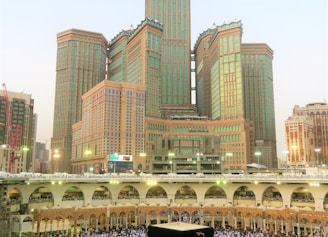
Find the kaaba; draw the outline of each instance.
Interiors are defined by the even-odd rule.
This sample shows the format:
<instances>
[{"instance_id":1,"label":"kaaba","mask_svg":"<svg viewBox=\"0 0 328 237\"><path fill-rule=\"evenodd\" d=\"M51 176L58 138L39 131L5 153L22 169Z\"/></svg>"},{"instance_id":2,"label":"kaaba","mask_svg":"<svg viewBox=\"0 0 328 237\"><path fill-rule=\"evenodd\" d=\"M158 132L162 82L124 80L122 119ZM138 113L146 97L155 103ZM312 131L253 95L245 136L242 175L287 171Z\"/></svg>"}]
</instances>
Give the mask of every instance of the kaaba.
<instances>
[{"instance_id":1,"label":"kaaba","mask_svg":"<svg viewBox=\"0 0 328 237\"><path fill-rule=\"evenodd\" d=\"M160 224L150 225L148 227L148 237L212 237L214 236L214 232L213 228L207 226L178 222L173 222L171 223Z\"/></svg>"}]
</instances>

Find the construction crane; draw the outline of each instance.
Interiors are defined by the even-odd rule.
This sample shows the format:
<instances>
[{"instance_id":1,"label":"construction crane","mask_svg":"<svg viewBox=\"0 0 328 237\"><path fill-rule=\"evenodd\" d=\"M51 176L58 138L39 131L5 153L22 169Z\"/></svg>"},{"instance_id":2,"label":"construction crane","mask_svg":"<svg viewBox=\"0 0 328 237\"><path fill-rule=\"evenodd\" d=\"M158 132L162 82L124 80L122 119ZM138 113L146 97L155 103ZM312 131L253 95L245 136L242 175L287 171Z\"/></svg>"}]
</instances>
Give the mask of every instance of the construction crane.
<instances>
[{"instance_id":1,"label":"construction crane","mask_svg":"<svg viewBox=\"0 0 328 237\"><path fill-rule=\"evenodd\" d=\"M10 104L6 87L5 83L2 84L3 88L4 98L6 114L7 126L7 130L9 146L9 151L10 155L9 162L9 172L11 173L15 173L15 162L17 158L16 152L18 149L21 143L22 133L22 125L20 124L16 124L15 127L15 131L13 127L11 115Z\"/></svg>"}]
</instances>

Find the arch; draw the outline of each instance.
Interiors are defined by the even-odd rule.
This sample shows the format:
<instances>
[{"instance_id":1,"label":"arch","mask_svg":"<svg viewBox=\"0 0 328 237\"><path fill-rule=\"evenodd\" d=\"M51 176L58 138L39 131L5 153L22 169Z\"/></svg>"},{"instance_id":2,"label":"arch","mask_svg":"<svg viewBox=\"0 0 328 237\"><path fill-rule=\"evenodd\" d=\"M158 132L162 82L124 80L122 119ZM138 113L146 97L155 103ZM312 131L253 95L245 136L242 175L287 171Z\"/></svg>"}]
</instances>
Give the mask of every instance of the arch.
<instances>
[{"instance_id":1,"label":"arch","mask_svg":"<svg viewBox=\"0 0 328 237\"><path fill-rule=\"evenodd\" d=\"M313 196L311 192L307 189L303 187L295 188L291 195L291 200L290 202L292 207L302 208L309 207L314 210L315 208L315 201Z\"/></svg>"},{"instance_id":2,"label":"arch","mask_svg":"<svg viewBox=\"0 0 328 237\"><path fill-rule=\"evenodd\" d=\"M215 227L219 226L223 226L223 213L220 211L216 211L213 215L213 219L214 223L213 223Z\"/></svg>"},{"instance_id":3,"label":"arch","mask_svg":"<svg viewBox=\"0 0 328 237\"><path fill-rule=\"evenodd\" d=\"M218 199L218 198L222 199L226 199L227 197L226 192L220 187L216 185L212 186L207 190L205 194L205 198L213 198Z\"/></svg>"},{"instance_id":4,"label":"arch","mask_svg":"<svg viewBox=\"0 0 328 237\"><path fill-rule=\"evenodd\" d=\"M73 186L72 186L67 189L66 190L62 199L62 201L67 201L80 200L84 200L84 195L82 191L79 187Z\"/></svg>"},{"instance_id":5,"label":"arch","mask_svg":"<svg viewBox=\"0 0 328 237\"><path fill-rule=\"evenodd\" d=\"M149 218L150 224L157 224L157 213L153 210L151 210L149 214Z\"/></svg>"},{"instance_id":6,"label":"arch","mask_svg":"<svg viewBox=\"0 0 328 237\"><path fill-rule=\"evenodd\" d=\"M15 188L11 189L8 193L8 199L11 204L20 203L22 199L22 195L20 190L18 188Z\"/></svg>"},{"instance_id":7,"label":"arch","mask_svg":"<svg viewBox=\"0 0 328 237\"><path fill-rule=\"evenodd\" d=\"M184 210L181 214L181 220L180 221L185 223L189 223L191 218L189 212L185 211Z\"/></svg>"},{"instance_id":8,"label":"arch","mask_svg":"<svg viewBox=\"0 0 328 237\"><path fill-rule=\"evenodd\" d=\"M62 217L59 213L52 221L51 223L52 227L51 227L53 231L60 231L66 229L64 228L65 224L65 220L64 217Z\"/></svg>"},{"instance_id":9,"label":"arch","mask_svg":"<svg viewBox=\"0 0 328 237\"><path fill-rule=\"evenodd\" d=\"M42 186L38 188L37 188L30 194L29 199L29 209L40 208L41 206L45 206L48 208L50 208L54 206L54 197L53 193L46 187Z\"/></svg>"},{"instance_id":10,"label":"arch","mask_svg":"<svg viewBox=\"0 0 328 237\"><path fill-rule=\"evenodd\" d=\"M168 213L165 211L161 211L160 214L160 223L167 223L168 221Z\"/></svg>"},{"instance_id":11,"label":"arch","mask_svg":"<svg viewBox=\"0 0 328 237\"><path fill-rule=\"evenodd\" d=\"M210 226L211 225L212 215L209 211L204 211L203 216L203 223L200 223L207 226Z\"/></svg>"},{"instance_id":12,"label":"arch","mask_svg":"<svg viewBox=\"0 0 328 237\"><path fill-rule=\"evenodd\" d=\"M139 199L140 195L139 197L139 192L135 187L131 185L126 185L128 186L123 187L118 194L118 199L135 199L135 198Z\"/></svg>"},{"instance_id":13,"label":"arch","mask_svg":"<svg viewBox=\"0 0 328 237\"><path fill-rule=\"evenodd\" d=\"M118 217L116 213L115 212L111 212L109 219L110 224L110 228L112 228L116 226L117 226L118 221Z\"/></svg>"},{"instance_id":14,"label":"arch","mask_svg":"<svg viewBox=\"0 0 328 237\"><path fill-rule=\"evenodd\" d=\"M95 214L91 214L90 216L89 223L89 228L94 229L92 230L96 230L96 226L97 226L98 219Z\"/></svg>"},{"instance_id":15,"label":"arch","mask_svg":"<svg viewBox=\"0 0 328 237\"><path fill-rule=\"evenodd\" d=\"M100 213L99 217L98 218L98 222L97 231L106 231L106 214L104 213Z\"/></svg>"},{"instance_id":16,"label":"arch","mask_svg":"<svg viewBox=\"0 0 328 237\"><path fill-rule=\"evenodd\" d=\"M154 186L149 189L146 194L146 198L167 198L167 193L163 188L163 187L156 185L158 186Z\"/></svg>"},{"instance_id":17,"label":"arch","mask_svg":"<svg viewBox=\"0 0 328 237\"><path fill-rule=\"evenodd\" d=\"M201 224L200 221L201 221L200 214L198 211L194 211L193 213L192 211L191 218L191 223L196 224Z\"/></svg>"},{"instance_id":18,"label":"arch","mask_svg":"<svg viewBox=\"0 0 328 237\"><path fill-rule=\"evenodd\" d=\"M240 205L247 206L256 206L256 198L254 193L249 187L245 186L241 186L234 192L233 199L233 205L236 206Z\"/></svg>"},{"instance_id":19,"label":"arch","mask_svg":"<svg viewBox=\"0 0 328 237\"><path fill-rule=\"evenodd\" d=\"M98 187L97 187L93 193L92 200L107 200L112 198L112 195L108 188L104 186L100 186Z\"/></svg>"},{"instance_id":20,"label":"arch","mask_svg":"<svg viewBox=\"0 0 328 237\"><path fill-rule=\"evenodd\" d=\"M118 223L117 223L120 228L125 227L123 226L127 226L127 215L123 210L118 216Z\"/></svg>"},{"instance_id":21,"label":"arch","mask_svg":"<svg viewBox=\"0 0 328 237\"><path fill-rule=\"evenodd\" d=\"M33 221L31 217L29 215L27 218L26 216L23 220L23 222L32 222Z\"/></svg>"},{"instance_id":22,"label":"arch","mask_svg":"<svg viewBox=\"0 0 328 237\"><path fill-rule=\"evenodd\" d=\"M179 222L180 221L180 217L178 212L177 211L173 211L172 214L171 221L174 222Z\"/></svg>"},{"instance_id":23,"label":"arch","mask_svg":"<svg viewBox=\"0 0 328 237\"><path fill-rule=\"evenodd\" d=\"M262 205L266 207L272 207L281 208L283 205L282 195L280 191L276 188L272 186L268 186L263 192L262 197Z\"/></svg>"},{"instance_id":24,"label":"arch","mask_svg":"<svg viewBox=\"0 0 328 237\"><path fill-rule=\"evenodd\" d=\"M86 222L84 215L79 215L78 217L77 215L76 224L76 229L78 234L81 231L85 231L86 229L86 224L85 220Z\"/></svg>"},{"instance_id":25,"label":"arch","mask_svg":"<svg viewBox=\"0 0 328 237\"><path fill-rule=\"evenodd\" d=\"M18 229L19 229L20 224L20 220L19 217L15 216L14 216L12 220L12 224L13 228Z\"/></svg>"},{"instance_id":26,"label":"arch","mask_svg":"<svg viewBox=\"0 0 328 237\"><path fill-rule=\"evenodd\" d=\"M327 192L324 198L323 205L325 211L328 211L328 192Z\"/></svg>"},{"instance_id":27,"label":"arch","mask_svg":"<svg viewBox=\"0 0 328 237\"><path fill-rule=\"evenodd\" d=\"M179 203L191 203L196 199L197 201L197 196L195 190L188 185L183 185L176 191L175 196L176 203L181 204ZM188 201L189 199L189 202Z\"/></svg>"},{"instance_id":28,"label":"arch","mask_svg":"<svg viewBox=\"0 0 328 237\"><path fill-rule=\"evenodd\" d=\"M128 225L131 226L133 225L133 222L136 227L136 218L135 213L136 215L135 211L132 211L132 210L128 212Z\"/></svg>"}]
</instances>

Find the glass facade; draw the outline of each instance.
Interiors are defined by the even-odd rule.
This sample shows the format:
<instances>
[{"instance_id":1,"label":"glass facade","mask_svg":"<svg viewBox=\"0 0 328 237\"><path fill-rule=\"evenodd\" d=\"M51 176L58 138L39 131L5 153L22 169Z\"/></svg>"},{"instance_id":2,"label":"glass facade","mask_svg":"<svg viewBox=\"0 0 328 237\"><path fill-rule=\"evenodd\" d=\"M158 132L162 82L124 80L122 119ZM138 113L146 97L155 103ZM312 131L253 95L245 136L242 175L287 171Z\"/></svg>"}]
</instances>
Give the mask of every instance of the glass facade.
<instances>
[{"instance_id":1,"label":"glass facade","mask_svg":"<svg viewBox=\"0 0 328 237\"><path fill-rule=\"evenodd\" d=\"M51 149L60 149L61 158L59 162L59 171L71 172L70 166L72 143L72 124L82 119L82 95L105 78L106 72L106 40L101 34L73 29L57 34L57 55L56 78L55 107L54 111L53 134L51 145Z\"/></svg>"},{"instance_id":2,"label":"glass facade","mask_svg":"<svg viewBox=\"0 0 328 237\"><path fill-rule=\"evenodd\" d=\"M190 51L190 0L177 0L173 1L159 0L146 0L146 7L145 16L151 19L157 20L164 25L163 36L161 44L162 48L161 53L162 82L161 91L162 99L161 104L172 104L179 105L190 104L191 100Z\"/></svg>"}]
</instances>

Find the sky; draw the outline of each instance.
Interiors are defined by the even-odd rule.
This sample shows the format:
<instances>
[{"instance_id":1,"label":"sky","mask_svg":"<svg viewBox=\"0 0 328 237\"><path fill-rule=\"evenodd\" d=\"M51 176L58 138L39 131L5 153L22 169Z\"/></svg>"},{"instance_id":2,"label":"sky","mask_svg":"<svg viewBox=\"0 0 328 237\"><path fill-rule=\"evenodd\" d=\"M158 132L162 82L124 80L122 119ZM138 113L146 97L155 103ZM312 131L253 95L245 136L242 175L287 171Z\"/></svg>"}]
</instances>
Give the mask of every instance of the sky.
<instances>
[{"instance_id":1,"label":"sky","mask_svg":"<svg viewBox=\"0 0 328 237\"><path fill-rule=\"evenodd\" d=\"M266 43L274 52L273 73L277 145L277 153L279 158L283 158L283 152L286 148L285 142L284 123L292 114L292 110L295 105L304 106L313 102L327 102L328 98L328 0L322 0L216 0L191 0L191 42L193 47L199 35L214 24L220 25L241 19L243 26L243 32L242 43ZM128 29L131 25L135 27L144 19L144 0L10 0L0 0L0 74L1 84L6 83L7 91L22 92L31 95L34 100L34 112L38 114L37 141L49 145L52 134L56 72L56 37L57 33L73 28L96 32L103 34L107 40L111 40L122 30Z\"/></svg>"}]
</instances>

